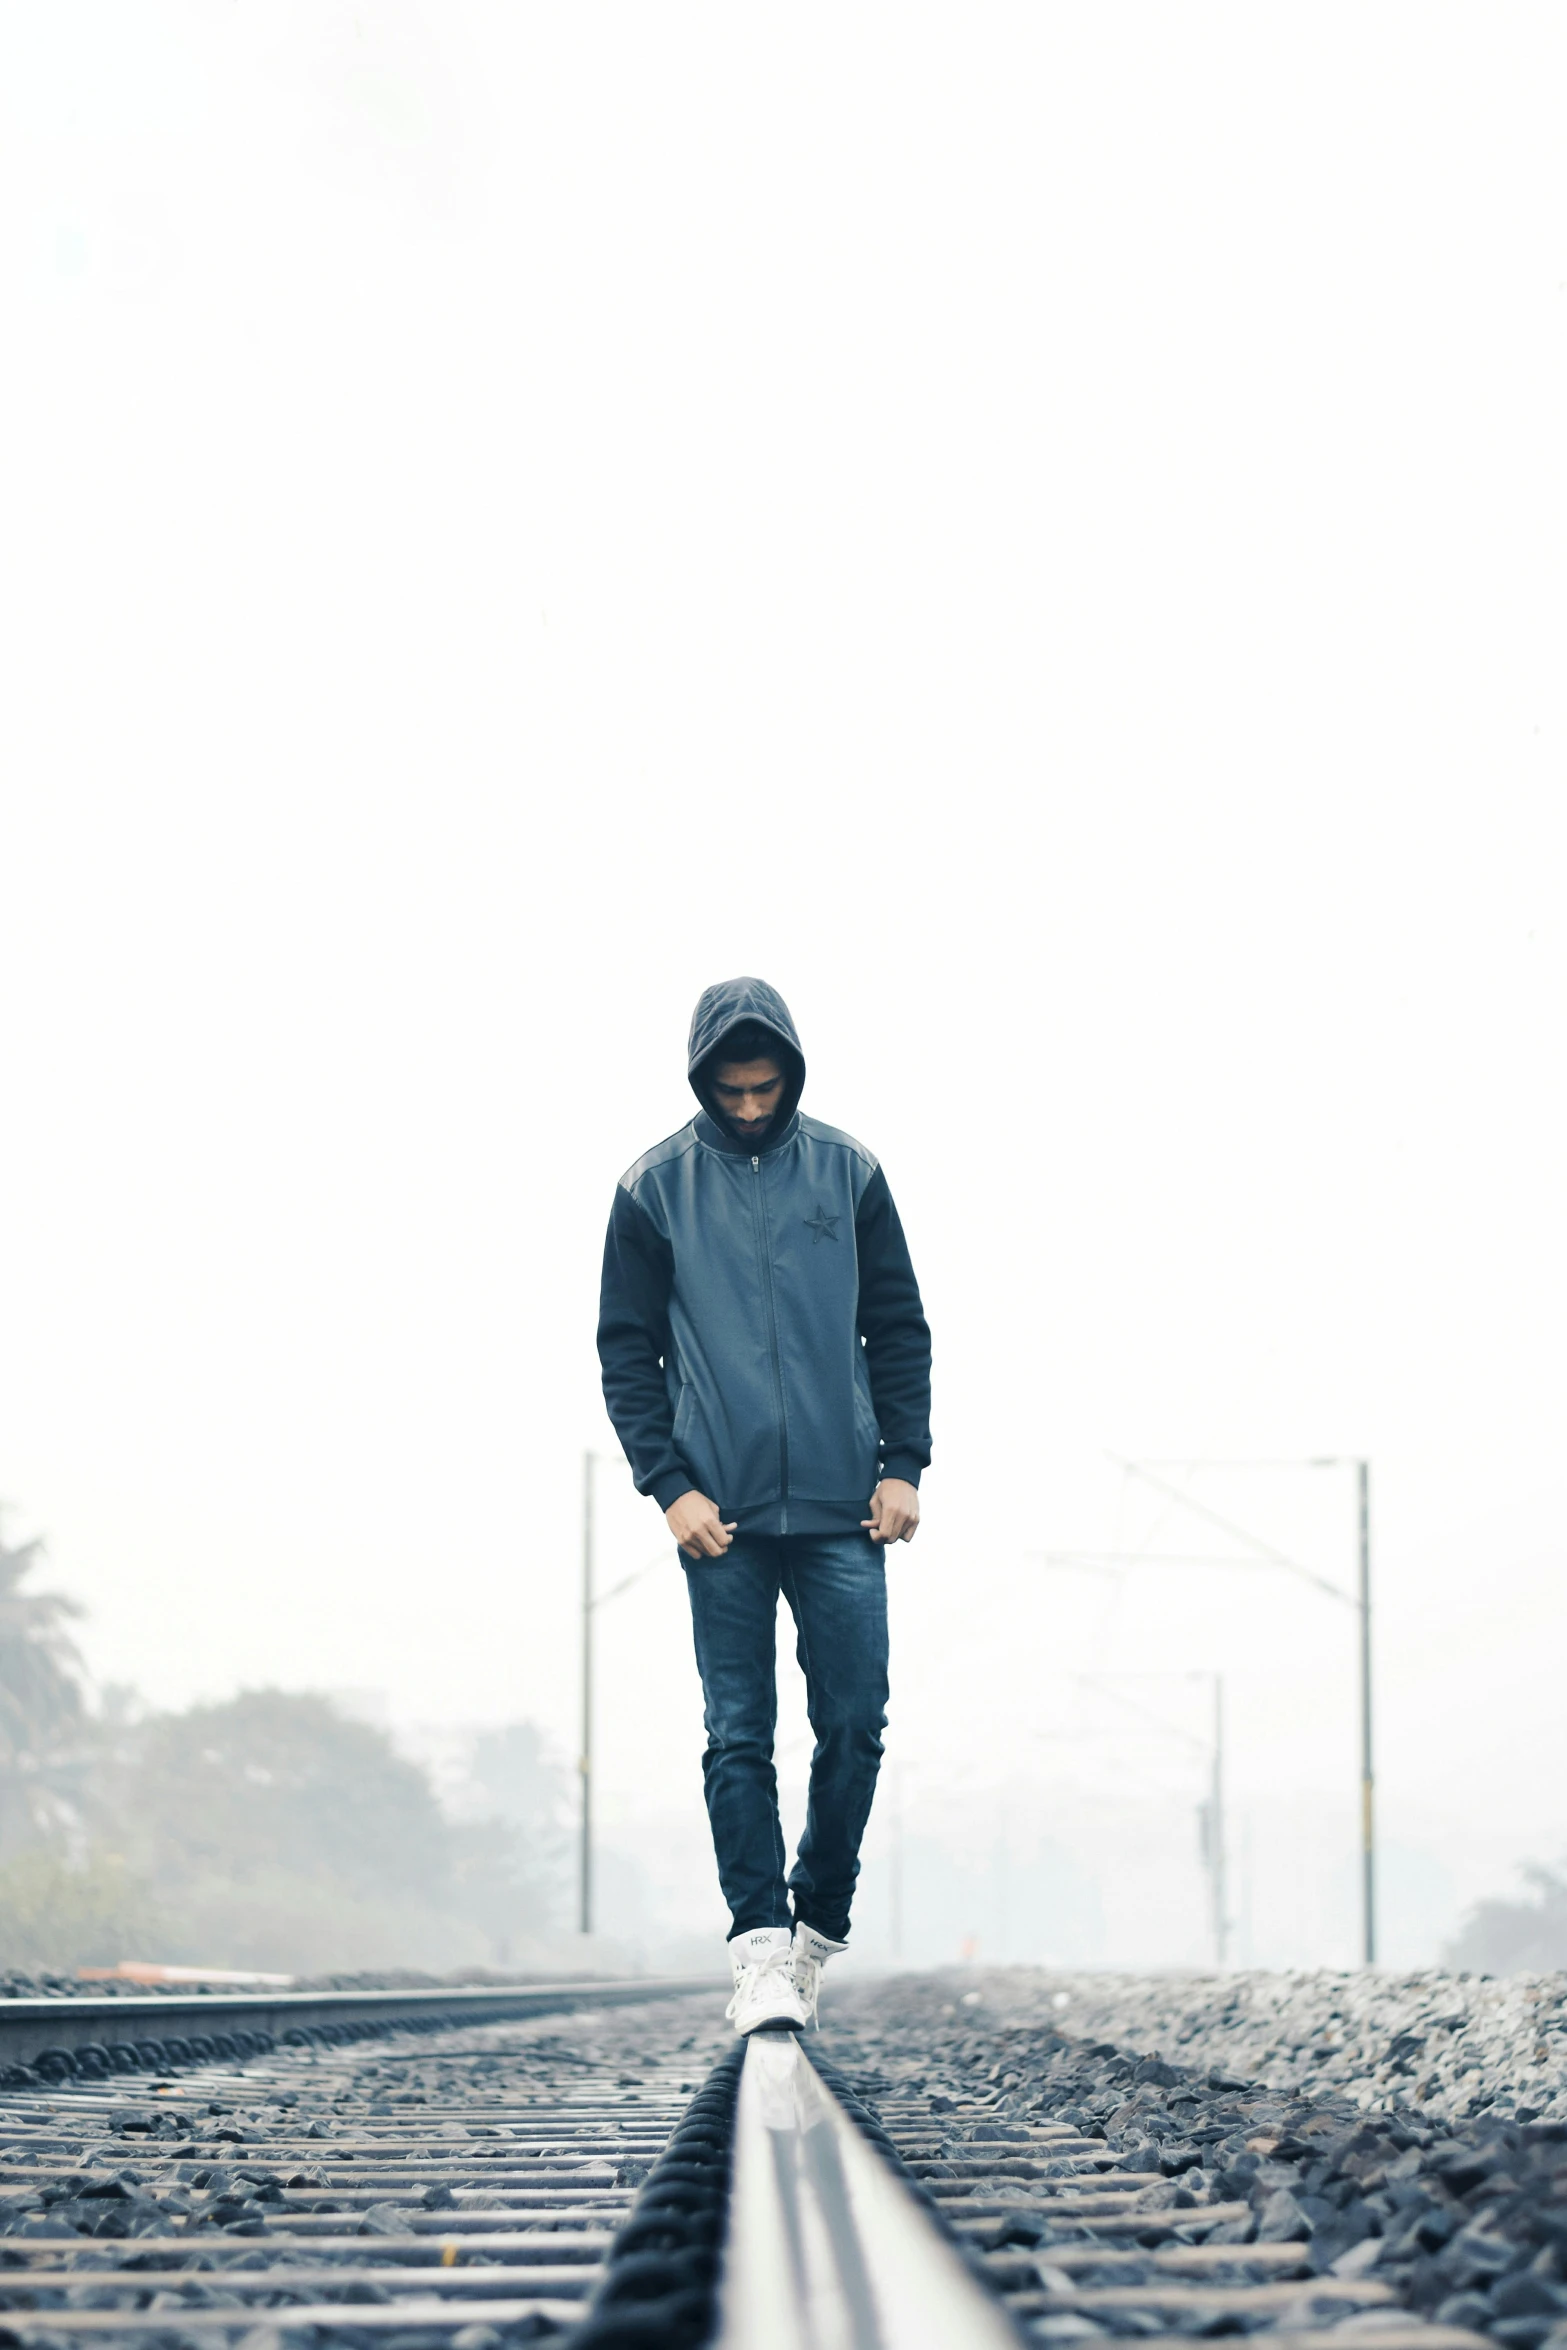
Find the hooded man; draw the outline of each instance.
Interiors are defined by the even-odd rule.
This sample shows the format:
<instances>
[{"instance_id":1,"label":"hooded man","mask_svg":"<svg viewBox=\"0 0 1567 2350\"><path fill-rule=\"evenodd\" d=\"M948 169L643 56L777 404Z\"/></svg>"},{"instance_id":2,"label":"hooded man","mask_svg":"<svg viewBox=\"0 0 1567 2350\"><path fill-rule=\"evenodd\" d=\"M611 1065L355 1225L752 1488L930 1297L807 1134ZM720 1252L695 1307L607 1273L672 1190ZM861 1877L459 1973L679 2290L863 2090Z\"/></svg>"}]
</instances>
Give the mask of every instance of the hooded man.
<instances>
[{"instance_id":1,"label":"hooded man","mask_svg":"<svg viewBox=\"0 0 1567 2350\"><path fill-rule=\"evenodd\" d=\"M787 1005L766 982L744 977L707 988L692 1015L688 1072L701 1112L620 1178L606 1239L598 1336L605 1400L639 1489L663 1508L685 1569L706 1711L705 1792L722 1888L732 1914L733 2018L742 2035L762 2024L800 2029L814 2013L822 1963L845 1946L859 1850L879 1770L887 1693L886 1542L911 1540L919 1522L918 1479L929 1458L930 1337L901 1225L879 1162L851 1136L799 1113L806 1065ZM814 1737L806 1828L787 1880L774 1772L776 1614L780 1591L792 1610Z\"/></svg>"}]
</instances>

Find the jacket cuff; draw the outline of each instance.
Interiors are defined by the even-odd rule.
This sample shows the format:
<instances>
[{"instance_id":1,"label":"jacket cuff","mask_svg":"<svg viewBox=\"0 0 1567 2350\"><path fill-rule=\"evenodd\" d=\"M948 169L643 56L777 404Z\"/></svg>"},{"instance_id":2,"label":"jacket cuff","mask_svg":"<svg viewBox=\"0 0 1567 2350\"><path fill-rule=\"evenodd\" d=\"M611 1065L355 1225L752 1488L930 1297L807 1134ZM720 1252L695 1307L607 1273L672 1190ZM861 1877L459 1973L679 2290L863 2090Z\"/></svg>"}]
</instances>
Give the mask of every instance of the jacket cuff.
<instances>
[{"instance_id":1,"label":"jacket cuff","mask_svg":"<svg viewBox=\"0 0 1567 2350\"><path fill-rule=\"evenodd\" d=\"M650 1490L660 1509L666 1512L683 1494L694 1490L693 1480L684 1470L675 1469L665 1473L655 1480Z\"/></svg>"},{"instance_id":2,"label":"jacket cuff","mask_svg":"<svg viewBox=\"0 0 1567 2350\"><path fill-rule=\"evenodd\" d=\"M917 1488L924 1463L918 1456L910 1452L889 1451L884 1457L880 1475L885 1478L895 1478L908 1482Z\"/></svg>"}]
</instances>

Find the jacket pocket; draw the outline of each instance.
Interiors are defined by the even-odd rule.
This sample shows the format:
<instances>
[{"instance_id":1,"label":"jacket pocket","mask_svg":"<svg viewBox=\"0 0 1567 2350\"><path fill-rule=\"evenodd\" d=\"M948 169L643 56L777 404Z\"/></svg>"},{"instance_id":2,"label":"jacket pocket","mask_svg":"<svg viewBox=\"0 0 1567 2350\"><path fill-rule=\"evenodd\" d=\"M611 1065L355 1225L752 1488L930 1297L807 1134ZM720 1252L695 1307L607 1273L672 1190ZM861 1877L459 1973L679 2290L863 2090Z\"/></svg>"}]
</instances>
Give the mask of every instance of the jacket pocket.
<instances>
[{"instance_id":1,"label":"jacket pocket","mask_svg":"<svg viewBox=\"0 0 1567 2350\"><path fill-rule=\"evenodd\" d=\"M853 1407L856 1431L861 1443L868 1446L874 1455L880 1455L881 1435L869 1389L868 1373L864 1370L863 1355L855 1367Z\"/></svg>"},{"instance_id":2,"label":"jacket pocket","mask_svg":"<svg viewBox=\"0 0 1567 2350\"><path fill-rule=\"evenodd\" d=\"M861 1363L857 1364L854 1386L854 1424L862 1461L866 1464L870 1484L874 1485L880 1466L882 1443L881 1433L869 1392L868 1377Z\"/></svg>"},{"instance_id":3,"label":"jacket pocket","mask_svg":"<svg viewBox=\"0 0 1567 2350\"><path fill-rule=\"evenodd\" d=\"M683 1466L696 1487L721 1507L728 1507L747 1498L743 1490L744 1478L736 1476L734 1462L726 1461L721 1445L715 1441L710 1410L705 1408L701 1389L695 1381L683 1384L677 1398L672 1432L674 1445Z\"/></svg>"}]
</instances>

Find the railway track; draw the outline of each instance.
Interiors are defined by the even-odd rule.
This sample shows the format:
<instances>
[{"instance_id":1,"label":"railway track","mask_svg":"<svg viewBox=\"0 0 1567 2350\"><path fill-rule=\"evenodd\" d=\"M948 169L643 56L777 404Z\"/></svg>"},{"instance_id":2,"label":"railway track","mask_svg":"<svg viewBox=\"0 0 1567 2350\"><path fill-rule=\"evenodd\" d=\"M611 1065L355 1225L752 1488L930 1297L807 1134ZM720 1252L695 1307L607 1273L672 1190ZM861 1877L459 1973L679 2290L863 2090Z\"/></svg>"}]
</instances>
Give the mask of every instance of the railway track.
<instances>
[{"instance_id":1,"label":"railway track","mask_svg":"<svg viewBox=\"0 0 1567 2350\"><path fill-rule=\"evenodd\" d=\"M119 2343L215 2345L236 2337L253 2350L324 2340L399 2350L474 2350L579 2328L642 2184L729 2043L714 1990L679 1983L537 1987L512 1995L400 1995L394 2012L374 1995L344 1994L298 2003L191 2002L231 2048L204 2061L171 2000L51 2003L48 2018L0 2011L0 2047L51 2032L25 2078L13 2062L0 2107L0 2337L41 2350L108 2337ZM117 2042L94 2036L76 2008L112 2008Z\"/></svg>"},{"instance_id":2,"label":"railway track","mask_svg":"<svg viewBox=\"0 0 1567 2350\"><path fill-rule=\"evenodd\" d=\"M680 1982L526 1987L514 1993L329 1994L314 1998L10 2002L0 2009L0 2246L0 2350L89 2350L97 2339L145 2350L497 2350L546 2336L577 2350L910 2350L1201 2336L1260 2332L1275 2349L1376 2350L1535 2350L1551 2333L1550 2304L1481 2332L1411 2308L1410 2272L1380 2258L1391 2237L1366 2235L1331 2257L1328 2225L1274 2225L1290 2142L1253 2128L1250 2168L1237 2148L1254 2118L1240 2083L1188 2082L1158 2092L1181 2118L1178 2145L1133 2094L1108 2128L1084 2106L1085 2082L1138 2068L1104 2043L1065 2063L1056 2040L1052 2094L1020 2096L1017 2069L978 2068L955 2005L899 2042L867 2026L880 1995L856 1991L804 2048L789 2034L733 2042L715 1988ZM1199 2160L1202 2133L1229 2149L1225 2168ZM1316 2151L1344 2121L1326 2108Z\"/></svg>"}]
</instances>

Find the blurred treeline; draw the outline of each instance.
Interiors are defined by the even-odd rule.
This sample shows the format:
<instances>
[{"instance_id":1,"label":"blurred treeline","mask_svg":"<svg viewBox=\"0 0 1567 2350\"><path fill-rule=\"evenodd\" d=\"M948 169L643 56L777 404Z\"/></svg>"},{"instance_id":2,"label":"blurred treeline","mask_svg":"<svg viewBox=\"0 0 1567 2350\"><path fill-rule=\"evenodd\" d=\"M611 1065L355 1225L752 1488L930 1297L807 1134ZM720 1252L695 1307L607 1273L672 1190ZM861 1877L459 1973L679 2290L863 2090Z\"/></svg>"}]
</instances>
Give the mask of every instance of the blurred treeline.
<instances>
[{"instance_id":1,"label":"blurred treeline","mask_svg":"<svg viewBox=\"0 0 1567 2350\"><path fill-rule=\"evenodd\" d=\"M1567 1968L1567 1873L1537 1864L1527 1864L1519 1871L1532 1896L1513 1901L1493 1898L1475 1904L1456 1938L1442 1952L1444 1963L1453 1969L1492 1974L1553 1972Z\"/></svg>"},{"instance_id":2,"label":"blurred treeline","mask_svg":"<svg viewBox=\"0 0 1567 2350\"><path fill-rule=\"evenodd\" d=\"M565 1780L529 1724L476 1735L443 1803L427 1770L399 1753L388 1734L317 1697L263 1689L175 1714L146 1711L124 1690L90 1705L69 1623L79 1611L66 1597L27 1588L40 1554L36 1542L9 1547L0 1536L0 1967L34 1974L139 1959L307 1973L386 1967L508 1969L546 1961L563 1904Z\"/></svg>"}]
</instances>

